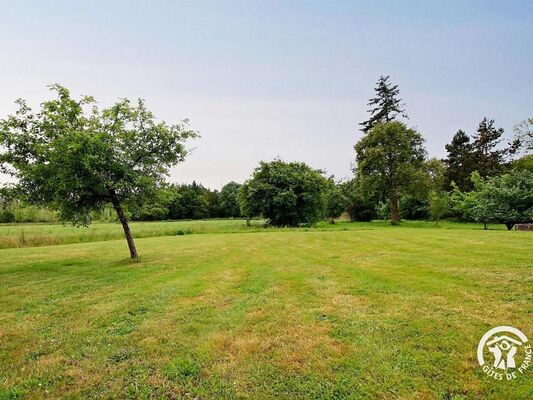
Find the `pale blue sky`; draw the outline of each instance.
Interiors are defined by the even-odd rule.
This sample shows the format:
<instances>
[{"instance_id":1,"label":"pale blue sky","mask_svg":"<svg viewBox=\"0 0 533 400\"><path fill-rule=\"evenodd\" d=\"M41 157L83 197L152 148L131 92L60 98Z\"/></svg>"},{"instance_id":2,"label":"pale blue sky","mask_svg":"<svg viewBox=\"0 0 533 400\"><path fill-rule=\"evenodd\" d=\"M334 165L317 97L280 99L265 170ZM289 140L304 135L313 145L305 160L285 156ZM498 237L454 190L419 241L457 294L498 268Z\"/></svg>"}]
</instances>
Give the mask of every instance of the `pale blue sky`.
<instances>
[{"instance_id":1,"label":"pale blue sky","mask_svg":"<svg viewBox=\"0 0 533 400\"><path fill-rule=\"evenodd\" d=\"M190 145L196 148L185 163L172 170L171 180L181 182L198 181L214 189L231 180L244 181L261 159L301 160L341 177L349 176L354 157L353 144L360 135L356 124L366 118L366 103L380 74L388 74L398 84L410 118L409 124L417 127L427 140L429 155L444 156L444 146L460 127L471 134L483 116L494 118L510 138L513 125L533 115L533 1L247 1L0 1L0 118L15 110L13 100L21 96L35 106L49 95L45 85L59 81L76 94L93 94L105 107L118 97L143 97L157 116L170 122L189 117L192 127L199 130L203 137Z\"/></svg>"}]
</instances>

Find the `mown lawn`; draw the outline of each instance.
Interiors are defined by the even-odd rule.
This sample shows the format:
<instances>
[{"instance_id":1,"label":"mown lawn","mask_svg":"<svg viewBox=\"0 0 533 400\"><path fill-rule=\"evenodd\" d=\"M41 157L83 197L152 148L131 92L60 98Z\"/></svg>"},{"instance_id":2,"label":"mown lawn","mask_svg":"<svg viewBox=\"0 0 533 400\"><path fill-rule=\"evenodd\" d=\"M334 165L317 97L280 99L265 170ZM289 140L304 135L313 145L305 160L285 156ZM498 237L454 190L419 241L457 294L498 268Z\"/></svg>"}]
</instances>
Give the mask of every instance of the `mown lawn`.
<instances>
[{"instance_id":1,"label":"mown lawn","mask_svg":"<svg viewBox=\"0 0 533 400\"><path fill-rule=\"evenodd\" d=\"M476 361L477 341L491 326L512 325L533 337L532 306L533 234L526 232L438 229L428 226L363 229L286 230L246 233L189 235L147 238L137 240L142 259L138 263L127 260L127 247L123 240L33 248L1 249L0 268L0 398L66 398L333 399L434 399L527 399L533 391L533 372L512 382L498 382L484 375Z\"/></svg>"}]
</instances>

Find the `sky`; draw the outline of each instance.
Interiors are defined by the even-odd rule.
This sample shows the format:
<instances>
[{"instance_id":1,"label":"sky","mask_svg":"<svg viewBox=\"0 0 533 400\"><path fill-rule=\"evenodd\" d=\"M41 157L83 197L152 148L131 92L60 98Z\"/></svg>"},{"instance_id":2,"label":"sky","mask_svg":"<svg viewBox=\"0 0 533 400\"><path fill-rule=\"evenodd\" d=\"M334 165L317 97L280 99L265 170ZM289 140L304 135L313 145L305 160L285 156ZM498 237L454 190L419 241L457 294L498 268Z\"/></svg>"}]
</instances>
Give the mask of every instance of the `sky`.
<instances>
[{"instance_id":1,"label":"sky","mask_svg":"<svg viewBox=\"0 0 533 400\"><path fill-rule=\"evenodd\" d=\"M444 146L459 128L472 135L483 116L492 117L511 139L513 126L533 114L533 0L520 1L334 1L232 1L8 1L0 1L0 119L17 110L13 100L23 97L35 108L52 96L46 86L57 82L69 88L74 96L92 94L103 108L120 98L143 98L158 118L172 124L188 117L191 128L199 131L202 137L187 144L191 151L185 162L171 169L170 182L196 182L217 189L232 180L241 182L247 179L261 160L303 161L340 179L350 177L355 157L353 145L362 135L357 125L368 117L366 104L380 75L390 75L392 82L398 85L410 119L406 122L424 135L429 156L444 157Z\"/></svg>"}]
</instances>

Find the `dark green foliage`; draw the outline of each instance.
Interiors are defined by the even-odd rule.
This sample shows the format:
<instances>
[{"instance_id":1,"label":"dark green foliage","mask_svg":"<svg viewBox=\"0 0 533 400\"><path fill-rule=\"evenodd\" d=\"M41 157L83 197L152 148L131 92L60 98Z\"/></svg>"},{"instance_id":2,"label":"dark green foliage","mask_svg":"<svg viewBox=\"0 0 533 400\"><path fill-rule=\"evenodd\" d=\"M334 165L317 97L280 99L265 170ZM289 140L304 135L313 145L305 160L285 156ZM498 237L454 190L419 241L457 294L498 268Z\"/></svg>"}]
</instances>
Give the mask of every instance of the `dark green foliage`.
<instances>
[{"instance_id":1,"label":"dark green foliage","mask_svg":"<svg viewBox=\"0 0 533 400\"><path fill-rule=\"evenodd\" d=\"M358 164L357 168L358 176L362 181L363 185L373 189L379 198L388 199L390 204L391 212L391 223L397 223L399 219L399 212L398 201L401 196L413 190L413 183L416 177L423 174L423 170L425 157L424 140L420 134L414 130L406 127L402 122L396 122L379 123L363 137L355 146Z\"/></svg>"},{"instance_id":2,"label":"dark green foliage","mask_svg":"<svg viewBox=\"0 0 533 400\"><path fill-rule=\"evenodd\" d=\"M445 175L445 186L447 190L450 190L452 186L452 182L455 182L456 186L465 191L471 190L473 186L470 177L474 167L474 163L473 146L468 135L463 130L459 130L452 139L451 143L444 146L449 154L445 160L447 167Z\"/></svg>"},{"instance_id":3,"label":"dark green foliage","mask_svg":"<svg viewBox=\"0 0 533 400\"><path fill-rule=\"evenodd\" d=\"M220 204L219 194L218 190L210 190L205 188L204 194L207 204L208 217L218 218L223 216Z\"/></svg>"},{"instance_id":4,"label":"dark green foliage","mask_svg":"<svg viewBox=\"0 0 533 400\"><path fill-rule=\"evenodd\" d=\"M269 224L276 226L298 226L302 224L313 224L324 216L325 196L327 181L319 171L312 169L304 163L293 162L287 163L280 160L275 160L270 162L261 162L254 172L252 178L245 183L240 195L241 203L241 209L246 217L255 216L262 216L267 219Z\"/></svg>"},{"instance_id":5,"label":"dark green foliage","mask_svg":"<svg viewBox=\"0 0 533 400\"><path fill-rule=\"evenodd\" d=\"M411 175L409 183L406 187L404 195L400 199L399 206L401 219L412 220L426 220L430 218L430 198L432 193L443 191L446 169L444 162L435 158L432 158L423 162L420 168Z\"/></svg>"},{"instance_id":6,"label":"dark green foliage","mask_svg":"<svg viewBox=\"0 0 533 400\"><path fill-rule=\"evenodd\" d=\"M365 192L364 188L356 178L351 179L351 180L344 182L339 185L345 200L345 209L349 217L351 222L360 221L370 221L377 216L375 211L376 209L377 200L373 198L371 193Z\"/></svg>"},{"instance_id":7,"label":"dark green foliage","mask_svg":"<svg viewBox=\"0 0 533 400\"><path fill-rule=\"evenodd\" d=\"M329 179L325 194L325 216L330 219L331 224L335 223L335 218L340 217L342 213L345 209L346 200L340 187L334 182L333 178Z\"/></svg>"},{"instance_id":8,"label":"dark green foliage","mask_svg":"<svg viewBox=\"0 0 533 400\"><path fill-rule=\"evenodd\" d=\"M132 220L146 221L178 219L236 218L241 217L239 205L238 195L240 184L231 182L224 186L221 192L207 188L200 184L194 182L190 184L166 184L161 187L145 192L138 196L132 201L127 204Z\"/></svg>"},{"instance_id":9,"label":"dark green foliage","mask_svg":"<svg viewBox=\"0 0 533 400\"><path fill-rule=\"evenodd\" d=\"M14 194L12 189L8 186L2 186L0 189L0 223L10 223L15 221L15 216L12 210L12 206L14 202Z\"/></svg>"},{"instance_id":10,"label":"dark green foliage","mask_svg":"<svg viewBox=\"0 0 533 400\"><path fill-rule=\"evenodd\" d=\"M194 183L187 185L172 186L173 197L170 205L169 206L169 219L195 219L210 218L210 202L208 196L209 190L205 188L200 184Z\"/></svg>"},{"instance_id":11,"label":"dark green foliage","mask_svg":"<svg viewBox=\"0 0 533 400\"><path fill-rule=\"evenodd\" d=\"M155 221L168 219L169 209L173 196L172 190L164 185L162 186L143 193L128 203L128 210L130 213L131 220L151 221Z\"/></svg>"},{"instance_id":12,"label":"dark green foliage","mask_svg":"<svg viewBox=\"0 0 533 400\"><path fill-rule=\"evenodd\" d=\"M452 187L452 182L462 191L469 191L473 189L473 183L471 180L472 173L477 171L481 177L492 177L504 172L507 168L507 159L516 154L520 146L520 140L517 139L506 146L501 146L504 129L494 127L494 120L490 120L485 117L479 124L476 132L471 141L464 131L459 130L453 138L451 143L445 146L448 153L448 155L445 161L447 168L445 176L445 189L449 191Z\"/></svg>"},{"instance_id":13,"label":"dark green foliage","mask_svg":"<svg viewBox=\"0 0 533 400\"><path fill-rule=\"evenodd\" d=\"M221 215L223 217L239 218L241 215L239 202L238 195L241 185L237 183L232 181L225 185L221 190L219 195L219 199Z\"/></svg>"},{"instance_id":14,"label":"dark green foliage","mask_svg":"<svg viewBox=\"0 0 533 400\"><path fill-rule=\"evenodd\" d=\"M257 211L256 207L250 202L251 198L251 193L249 185L243 184L239 190L238 195L240 210L241 215L246 219L247 225L250 225L250 221L254 216Z\"/></svg>"},{"instance_id":15,"label":"dark green foliage","mask_svg":"<svg viewBox=\"0 0 533 400\"><path fill-rule=\"evenodd\" d=\"M402 100L398 98L399 92L398 85L392 85L389 81L389 76L380 76L380 77L375 88L376 97L370 99L368 105L368 106L373 107L367 111L370 113L370 119L359 124L362 126L361 131L365 132L365 133L372 129L376 124L380 123L393 121L399 115L408 118L401 102Z\"/></svg>"},{"instance_id":16,"label":"dark green foliage","mask_svg":"<svg viewBox=\"0 0 533 400\"><path fill-rule=\"evenodd\" d=\"M497 175L502 171L505 160L505 156L509 153L509 149L503 149L498 147L502 140L502 136L504 132L503 128L496 128L494 125L494 120L490 120L485 117L480 123L476 133L473 138L473 161L474 165L473 170L478 172L481 177L488 177Z\"/></svg>"},{"instance_id":17,"label":"dark green foliage","mask_svg":"<svg viewBox=\"0 0 533 400\"><path fill-rule=\"evenodd\" d=\"M14 213L10 210L5 208L0 208L0 223L11 223L15 221L15 217Z\"/></svg>"},{"instance_id":18,"label":"dark green foliage","mask_svg":"<svg viewBox=\"0 0 533 400\"><path fill-rule=\"evenodd\" d=\"M429 217L429 204L428 200L424 199L419 199L412 196L403 196L400 200L399 205L400 211L400 215L401 219L412 220L427 220Z\"/></svg>"}]
</instances>

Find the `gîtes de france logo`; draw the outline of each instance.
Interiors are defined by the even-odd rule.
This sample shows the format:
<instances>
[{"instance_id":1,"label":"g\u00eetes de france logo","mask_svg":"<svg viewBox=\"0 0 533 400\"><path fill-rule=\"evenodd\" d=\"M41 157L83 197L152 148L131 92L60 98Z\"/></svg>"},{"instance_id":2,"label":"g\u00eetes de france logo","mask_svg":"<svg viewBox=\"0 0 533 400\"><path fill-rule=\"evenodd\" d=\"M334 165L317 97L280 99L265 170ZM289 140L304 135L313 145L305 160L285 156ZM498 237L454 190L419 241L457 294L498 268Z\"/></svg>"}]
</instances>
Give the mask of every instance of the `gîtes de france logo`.
<instances>
[{"instance_id":1,"label":"g\u00eetes de france logo","mask_svg":"<svg viewBox=\"0 0 533 400\"><path fill-rule=\"evenodd\" d=\"M530 344L526 335L516 328L509 326L499 326L489 330L481 339L478 345L477 352L478 361L485 373L497 380L512 380L525 373L528 368L532 358L532 349ZM484 355L488 356L486 361Z\"/></svg>"}]
</instances>

